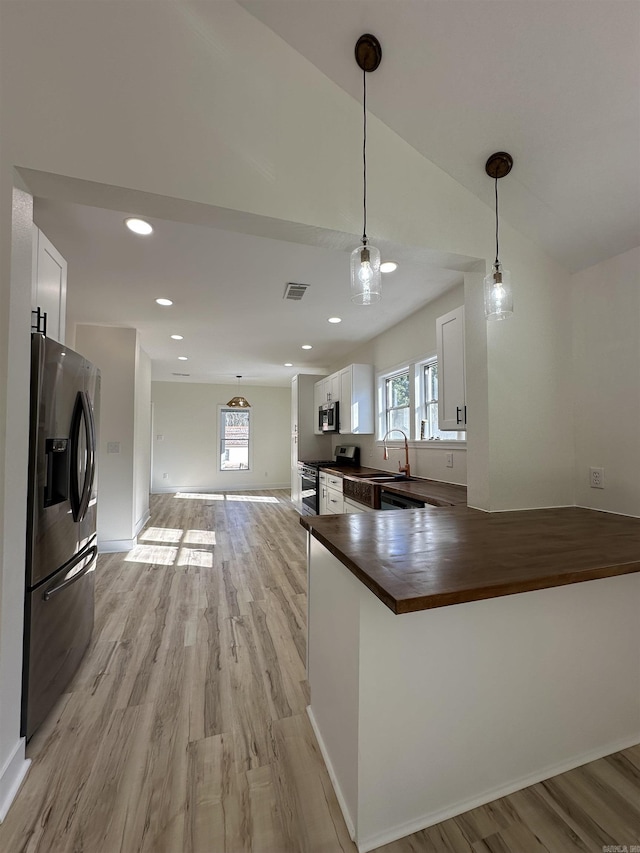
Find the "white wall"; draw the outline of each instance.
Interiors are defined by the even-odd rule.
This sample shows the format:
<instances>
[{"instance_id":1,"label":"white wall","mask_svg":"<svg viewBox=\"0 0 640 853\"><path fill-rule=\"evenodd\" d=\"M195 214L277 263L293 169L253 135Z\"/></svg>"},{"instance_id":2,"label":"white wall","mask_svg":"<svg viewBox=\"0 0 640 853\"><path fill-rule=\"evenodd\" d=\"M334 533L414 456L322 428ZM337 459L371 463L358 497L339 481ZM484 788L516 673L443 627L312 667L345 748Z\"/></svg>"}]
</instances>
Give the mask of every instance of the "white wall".
<instances>
[{"instance_id":1,"label":"white wall","mask_svg":"<svg viewBox=\"0 0 640 853\"><path fill-rule=\"evenodd\" d=\"M138 526L148 518L148 497L146 503L143 494L149 483L150 431L150 359L139 349L138 334L136 329L78 324L75 331L76 348L101 370L101 389L98 468L99 485L98 512L98 544L101 551L127 550L133 546ZM119 443L119 452L107 452L108 444Z\"/></svg>"},{"instance_id":2,"label":"white wall","mask_svg":"<svg viewBox=\"0 0 640 853\"><path fill-rule=\"evenodd\" d=\"M135 381L134 412L134 441L133 530L135 536L149 519L149 498L151 463L151 358L141 349L138 340L136 348Z\"/></svg>"},{"instance_id":3,"label":"white wall","mask_svg":"<svg viewBox=\"0 0 640 853\"><path fill-rule=\"evenodd\" d=\"M0 286L0 321L3 325L0 334L0 377L6 377L6 383L0 379L0 822L3 817L27 768L24 740L20 736L20 705L22 670L22 647L25 577L25 558L28 445L28 425L30 358L30 302L32 263L31 241L32 227L32 199L26 192L2 185L0 180L0 188L7 192L0 194L1 211L0 222L13 222L13 230L3 227L1 246L3 259L9 251L13 261L11 273L14 279L11 289Z\"/></svg>"},{"instance_id":4,"label":"white wall","mask_svg":"<svg viewBox=\"0 0 640 853\"><path fill-rule=\"evenodd\" d=\"M396 366L436 354L436 318L464 304L464 291L461 285L454 288L390 329L350 353L346 358L332 366L331 373L351 363L373 364L376 372L383 372ZM466 448L441 447L431 442L419 447L411 447L409 455L412 475L465 485L467 481L467 457ZM333 441L333 445L353 442L361 448L361 464L383 470L396 470L400 459L404 465L404 450L390 449L390 458L386 463L383 459L383 452L374 435L366 436L338 436ZM446 454L454 453L454 468L446 468Z\"/></svg>"},{"instance_id":5,"label":"white wall","mask_svg":"<svg viewBox=\"0 0 640 853\"><path fill-rule=\"evenodd\" d=\"M286 488L290 485L290 442L291 392L289 388L242 385L241 392L251 403L252 462L250 471L219 471L219 439L218 406L224 405L239 392L237 384L219 385L197 383L153 382L151 388L154 416L152 491L193 491Z\"/></svg>"},{"instance_id":6,"label":"white wall","mask_svg":"<svg viewBox=\"0 0 640 853\"><path fill-rule=\"evenodd\" d=\"M634 249L574 275L572 280L573 350L573 426L575 438L575 500L580 506L640 516L640 249ZM604 490L594 489L589 486L589 467L605 468Z\"/></svg>"}]
</instances>

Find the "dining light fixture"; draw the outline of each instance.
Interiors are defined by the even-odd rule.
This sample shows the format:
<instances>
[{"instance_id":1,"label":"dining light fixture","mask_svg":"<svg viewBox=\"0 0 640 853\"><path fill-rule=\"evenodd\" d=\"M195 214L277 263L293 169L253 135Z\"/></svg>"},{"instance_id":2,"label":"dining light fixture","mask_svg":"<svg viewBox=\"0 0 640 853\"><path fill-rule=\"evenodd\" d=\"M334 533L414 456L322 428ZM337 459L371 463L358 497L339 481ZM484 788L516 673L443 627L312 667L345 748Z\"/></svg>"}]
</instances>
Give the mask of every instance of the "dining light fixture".
<instances>
[{"instance_id":1,"label":"dining light fixture","mask_svg":"<svg viewBox=\"0 0 640 853\"><path fill-rule=\"evenodd\" d=\"M378 302L381 296L380 251L369 244L366 232L366 196L367 192L366 157L366 74L376 70L380 64L382 55L380 43L376 37L370 34L363 34L358 40L355 46L355 54L356 62L363 72L363 229L362 244L351 253L350 273L351 283L351 300L358 305L368 305Z\"/></svg>"},{"instance_id":2,"label":"dining light fixture","mask_svg":"<svg viewBox=\"0 0 640 853\"><path fill-rule=\"evenodd\" d=\"M511 273L503 268L499 258L498 194L497 181L511 172L513 164L513 158L507 152L497 152L490 156L486 163L485 168L486 173L495 180L496 251L496 257L491 271L484 279L484 295L485 315L488 320L501 320L510 317L513 312L513 301L511 283Z\"/></svg>"},{"instance_id":3,"label":"dining light fixture","mask_svg":"<svg viewBox=\"0 0 640 853\"><path fill-rule=\"evenodd\" d=\"M231 400L227 403L227 407L236 408L251 408L250 404L245 397L239 394L231 398ZM241 375L237 375L238 389L239 390Z\"/></svg>"}]
</instances>

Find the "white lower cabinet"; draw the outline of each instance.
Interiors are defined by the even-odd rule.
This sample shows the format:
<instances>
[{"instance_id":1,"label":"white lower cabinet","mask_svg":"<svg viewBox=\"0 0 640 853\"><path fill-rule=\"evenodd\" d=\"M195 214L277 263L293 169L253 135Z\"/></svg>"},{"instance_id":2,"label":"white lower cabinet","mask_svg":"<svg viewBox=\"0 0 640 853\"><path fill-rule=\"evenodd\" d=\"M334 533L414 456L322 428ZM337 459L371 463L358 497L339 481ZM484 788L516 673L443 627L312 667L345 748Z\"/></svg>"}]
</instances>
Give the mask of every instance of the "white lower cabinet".
<instances>
[{"instance_id":1,"label":"white lower cabinet","mask_svg":"<svg viewBox=\"0 0 640 853\"><path fill-rule=\"evenodd\" d=\"M371 511L375 511L373 507L370 507L363 504L350 498L344 498L344 507L343 511L348 514L355 513L361 513Z\"/></svg>"},{"instance_id":2,"label":"white lower cabinet","mask_svg":"<svg viewBox=\"0 0 640 853\"><path fill-rule=\"evenodd\" d=\"M340 514L344 512L343 485L342 478L326 472L321 471L319 483L320 494L319 503L319 514Z\"/></svg>"}]
</instances>

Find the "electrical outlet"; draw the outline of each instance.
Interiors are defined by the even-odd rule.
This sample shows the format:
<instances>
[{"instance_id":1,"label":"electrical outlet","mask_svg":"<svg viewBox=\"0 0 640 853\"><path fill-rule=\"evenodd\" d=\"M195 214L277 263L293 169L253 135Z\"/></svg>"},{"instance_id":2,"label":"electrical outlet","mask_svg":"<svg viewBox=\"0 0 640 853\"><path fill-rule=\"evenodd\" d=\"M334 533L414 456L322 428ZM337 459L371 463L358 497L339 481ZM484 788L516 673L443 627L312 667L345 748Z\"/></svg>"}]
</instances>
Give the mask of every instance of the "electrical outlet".
<instances>
[{"instance_id":1,"label":"electrical outlet","mask_svg":"<svg viewBox=\"0 0 640 853\"><path fill-rule=\"evenodd\" d=\"M168 479L168 473L163 473L162 478L164 479Z\"/></svg>"},{"instance_id":2,"label":"electrical outlet","mask_svg":"<svg viewBox=\"0 0 640 853\"><path fill-rule=\"evenodd\" d=\"M120 454L120 442L107 442L107 454Z\"/></svg>"},{"instance_id":3,"label":"electrical outlet","mask_svg":"<svg viewBox=\"0 0 640 853\"><path fill-rule=\"evenodd\" d=\"M453 453L452 452L448 453L447 452L446 463L446 467L451 468L453 468L454 462L453 457Z\"/></svg>"},{"instance_id":4,"label":"electrical outlet","mask_svg":"<svg viewBox=\"0 0 640 853\"><path fill-rule=\"evenodd\" d=\"M592 467L589 469L590 481L590 487L595 488L604 489L604 469L599 467Z\"/></svg>"}]
</instances>

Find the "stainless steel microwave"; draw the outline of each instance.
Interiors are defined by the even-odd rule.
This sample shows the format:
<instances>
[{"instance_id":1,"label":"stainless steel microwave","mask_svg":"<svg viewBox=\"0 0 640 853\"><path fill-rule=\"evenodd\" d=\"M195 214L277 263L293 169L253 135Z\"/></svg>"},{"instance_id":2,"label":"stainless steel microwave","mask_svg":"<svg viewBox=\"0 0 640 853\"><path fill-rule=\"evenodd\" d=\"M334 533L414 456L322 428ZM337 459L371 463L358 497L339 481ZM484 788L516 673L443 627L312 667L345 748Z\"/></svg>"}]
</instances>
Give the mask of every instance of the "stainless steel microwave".
<instances>
[{"instance_id":1,"label":"stainless steel microwave","mask_svg":"<svg viewBox=\"0 0 640 853\"><path fill-rule=\"evenodd\" d=\"M337 402L329 402L324 404L319 407L318 420L319 429L323 432L339 432L339 403Z\"/></svg>"}]
</instances>

